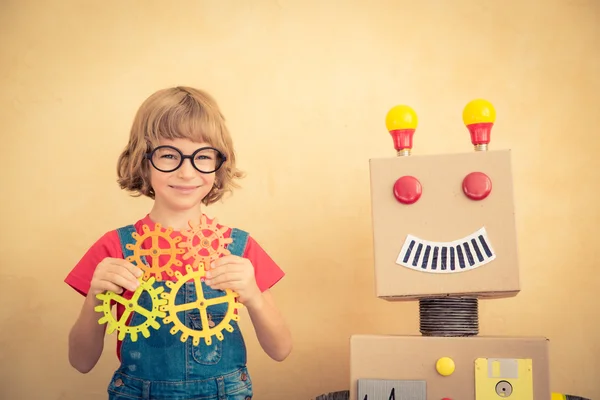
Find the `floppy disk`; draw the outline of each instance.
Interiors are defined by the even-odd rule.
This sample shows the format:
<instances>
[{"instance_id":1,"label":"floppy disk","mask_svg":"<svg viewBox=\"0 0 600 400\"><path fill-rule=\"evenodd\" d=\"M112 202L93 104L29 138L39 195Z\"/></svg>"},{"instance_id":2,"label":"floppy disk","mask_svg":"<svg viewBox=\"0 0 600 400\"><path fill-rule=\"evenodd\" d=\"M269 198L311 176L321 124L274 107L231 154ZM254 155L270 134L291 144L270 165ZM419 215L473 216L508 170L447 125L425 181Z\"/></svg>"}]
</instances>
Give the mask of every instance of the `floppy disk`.
<instances>
[{"instance_id":1,"label":"floppy disk","mask_svg":"<svg viewBox=\"0 0 600 400\"><path fill-rule=\"evenodd\" d=\"M475 374L476 400L497 400L503 398L508 398L511 400L533 400L533 382L532 359L492 358L477 358L475 362Z\"/></svg>"}]
</instances>

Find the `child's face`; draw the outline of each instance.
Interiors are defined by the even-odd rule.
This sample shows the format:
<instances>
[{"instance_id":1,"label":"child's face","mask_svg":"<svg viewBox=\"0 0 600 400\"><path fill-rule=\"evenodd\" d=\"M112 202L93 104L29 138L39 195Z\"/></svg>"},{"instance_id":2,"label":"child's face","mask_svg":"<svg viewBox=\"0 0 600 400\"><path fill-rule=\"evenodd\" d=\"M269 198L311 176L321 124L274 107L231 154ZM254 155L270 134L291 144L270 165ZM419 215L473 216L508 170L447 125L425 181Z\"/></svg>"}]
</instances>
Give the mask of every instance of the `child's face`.
<instances>
[{"instance_id":1,"label":"child's face","mask_svg":"<svg viewBox=\"0 0 600 400\"><path fill-rule=\"evenodd\" d=\"M198 207L202 200L211 190L215 182L215 172L209 173L203 173L195 169L192 165L190 159L185 159L183 163L179 168L172 172L162 172L150 166L150 181L155 193L155 201L170 209L178 211L182 211ZM185 155L190 155L199 148L211 146L206 143L197 143L187 139L177 139L171 140L165 139L161 139L158 146L172 146L178 149Z\"/></svg>"}]
</instances>

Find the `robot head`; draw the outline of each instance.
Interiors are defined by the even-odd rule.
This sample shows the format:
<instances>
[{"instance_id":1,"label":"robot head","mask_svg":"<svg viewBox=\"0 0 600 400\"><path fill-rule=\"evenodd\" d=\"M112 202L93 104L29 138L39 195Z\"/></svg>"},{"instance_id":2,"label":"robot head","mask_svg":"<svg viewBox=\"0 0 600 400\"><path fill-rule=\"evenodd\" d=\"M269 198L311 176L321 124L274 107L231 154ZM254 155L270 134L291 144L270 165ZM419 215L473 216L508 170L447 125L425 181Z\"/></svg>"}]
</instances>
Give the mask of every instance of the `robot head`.
<instances>
[{"instance_id":1,"label":"robot head","mask_svg":"<svg viewBox=\"0 0 600 400\"><path fill-rule=\"evenodd\" d=\"M494 106L484 100L473 100L463 110L463 121L469 130L474 151L466 153L417 156L411 154L413 138L418 122L415 112L408 106L397 106L391 109L386 118L386 125L393 138L397 156L392 158L370 159L370 169L376 293L378 297L390 300L413 300L426 297L453 296L504 297L516 295L520 291L510 150L488 151L491 129L495 120Z\"/></svg>"}]
</instances>

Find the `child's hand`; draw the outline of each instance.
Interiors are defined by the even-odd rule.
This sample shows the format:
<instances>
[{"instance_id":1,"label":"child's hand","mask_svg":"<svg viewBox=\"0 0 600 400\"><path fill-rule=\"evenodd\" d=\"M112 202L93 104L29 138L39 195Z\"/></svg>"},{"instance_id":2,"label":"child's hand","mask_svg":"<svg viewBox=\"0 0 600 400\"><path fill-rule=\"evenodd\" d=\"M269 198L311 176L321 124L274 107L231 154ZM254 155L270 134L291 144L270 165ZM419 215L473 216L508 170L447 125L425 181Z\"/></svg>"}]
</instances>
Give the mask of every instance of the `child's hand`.
<instances>
[{"instance_id":1,"label":"child's hand","mask_svg":"<svg viewBox=\"0 0 600 400\"><path fill-rule=\"evenodd\" d=\"M255 281L254 268L248 259L241 257L232 255L228 255L220 258L213 262L210 269L206 273L205 283L212 288L222 290L229 289L237 293L239 301L246 306L261 297L261 293Z\"/></svg>"},{"instance_id":2,"label":"child's hand","mask_svg":"<svg viewBox=\"0 0 600 400\"><path fill-rule=\"evenodd\" d=\"M127 261L123 259L111 258L106 258L99 263L92 278L89 291L89 295L96 295L108 291L112 291L120 295L126 289L134 292L139 286L138 278L143 274L142 270Z\"/></svg>"}]
</instances>

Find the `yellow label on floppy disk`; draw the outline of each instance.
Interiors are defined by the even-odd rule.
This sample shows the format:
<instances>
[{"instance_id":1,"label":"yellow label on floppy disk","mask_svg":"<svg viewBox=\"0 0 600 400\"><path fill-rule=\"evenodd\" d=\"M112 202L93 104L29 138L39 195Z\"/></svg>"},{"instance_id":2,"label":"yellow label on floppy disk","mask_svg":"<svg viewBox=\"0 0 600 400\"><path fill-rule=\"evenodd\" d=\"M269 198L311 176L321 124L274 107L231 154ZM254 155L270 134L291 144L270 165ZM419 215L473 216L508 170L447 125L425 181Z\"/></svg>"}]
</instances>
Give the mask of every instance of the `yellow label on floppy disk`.
<instances>
[{"instance_id":1,"label":"yellow label on floppy disk","mask_svg":"<svg viewBox=\"0 0 600 400\"><path fill-rule=\"evenodd\" d=\"M476 400L498 400L504 398L508 398L511 400L533 400L533 384L532 359L486 358L479 358L475 360L475 372Z\"/></svg>"}]
</instances>

